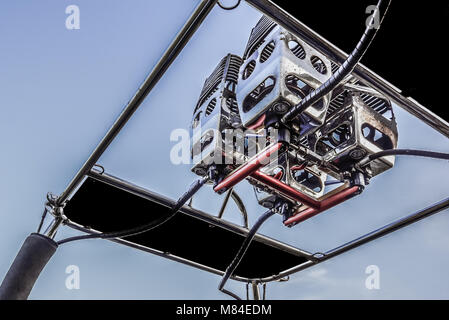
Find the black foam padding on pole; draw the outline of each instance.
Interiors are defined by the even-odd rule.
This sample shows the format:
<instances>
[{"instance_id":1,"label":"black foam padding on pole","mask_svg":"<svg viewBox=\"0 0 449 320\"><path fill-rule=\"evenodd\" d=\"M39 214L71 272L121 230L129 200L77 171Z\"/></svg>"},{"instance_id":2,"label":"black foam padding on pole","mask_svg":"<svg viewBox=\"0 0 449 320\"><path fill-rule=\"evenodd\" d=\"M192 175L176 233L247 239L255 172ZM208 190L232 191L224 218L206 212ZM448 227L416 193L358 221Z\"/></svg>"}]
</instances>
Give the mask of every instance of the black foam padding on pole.
<instances>
[{"instance_id":1,"label":"black foam padding on pole","mask_svg":"<svg viewBox=\"0 0 449 320\"><path fill-rule=\"evenodd\" d=\"M33 233L27 237L9 270L6 275L0 287L0 300L26 300L42 270L55 252L58 246L56 242L42 234Z\"/></svg>"}]
</instances>

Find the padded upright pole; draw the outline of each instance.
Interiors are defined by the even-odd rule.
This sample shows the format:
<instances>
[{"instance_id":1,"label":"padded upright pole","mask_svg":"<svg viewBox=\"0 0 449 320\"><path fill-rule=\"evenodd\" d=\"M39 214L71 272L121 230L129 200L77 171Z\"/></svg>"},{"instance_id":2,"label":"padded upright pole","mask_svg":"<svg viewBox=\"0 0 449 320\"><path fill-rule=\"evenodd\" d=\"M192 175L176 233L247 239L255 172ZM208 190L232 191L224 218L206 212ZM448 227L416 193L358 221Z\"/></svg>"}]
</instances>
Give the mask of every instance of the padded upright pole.
<instances>
[{"instance_id":1,"label":"padded upright pole","mask_svg":"<svg viewBox=\"0 0 449 320\"><path fill-rule=\"evenodd\" d=\"M58 246L56 242L43 234L33 233L27 237L4 279L0 287L0 300L26 300L42 270L55 252Z\"/></svg>"}]
</instances>

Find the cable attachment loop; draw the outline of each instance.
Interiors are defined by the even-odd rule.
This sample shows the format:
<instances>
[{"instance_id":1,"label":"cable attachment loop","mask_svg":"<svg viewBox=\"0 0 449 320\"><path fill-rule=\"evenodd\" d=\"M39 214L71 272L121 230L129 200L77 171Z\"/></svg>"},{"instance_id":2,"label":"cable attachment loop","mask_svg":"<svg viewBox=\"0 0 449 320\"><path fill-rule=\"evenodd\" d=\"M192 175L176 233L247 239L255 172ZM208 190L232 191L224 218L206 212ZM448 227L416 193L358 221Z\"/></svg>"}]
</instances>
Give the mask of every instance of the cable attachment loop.
<instances>
[{"instance_id":1,"label":"cable attachment loop","mask_svg":"<svg viewBox=\"0 0 449 320\"><path fill-rule=\"evenodd\" d=\"M224 10L232 10L236 8L240 5L241 1L242 0L238 0L235 5L231 6L226 6L222 5L220 1L217 1L218 6Z\"/></svg>"}]
</instances>

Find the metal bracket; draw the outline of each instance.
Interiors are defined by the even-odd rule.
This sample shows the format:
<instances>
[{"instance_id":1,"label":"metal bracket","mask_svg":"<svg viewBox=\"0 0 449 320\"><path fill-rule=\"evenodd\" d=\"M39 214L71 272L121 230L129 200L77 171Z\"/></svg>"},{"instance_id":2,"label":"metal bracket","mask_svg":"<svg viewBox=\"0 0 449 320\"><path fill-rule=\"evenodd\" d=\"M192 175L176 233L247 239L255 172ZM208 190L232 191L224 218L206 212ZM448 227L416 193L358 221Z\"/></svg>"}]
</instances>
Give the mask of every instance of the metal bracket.
<instances>
[{"instance_id":1,"label":"metal bracket","mask_svg":"<svg viewBox=\"0 0 449 320\"><path fill-rule=\"evenodd\" d=\"M40 233L46 217L49 212L53 218L43 233L43 234L52 239L54 238L59 227L62 224L67 220L68 220L64 213L65 202L61 204L58 204L58 197L49 192L46 197L47 199L44 210L37 232Z\"/></svg>"}]
</instances>

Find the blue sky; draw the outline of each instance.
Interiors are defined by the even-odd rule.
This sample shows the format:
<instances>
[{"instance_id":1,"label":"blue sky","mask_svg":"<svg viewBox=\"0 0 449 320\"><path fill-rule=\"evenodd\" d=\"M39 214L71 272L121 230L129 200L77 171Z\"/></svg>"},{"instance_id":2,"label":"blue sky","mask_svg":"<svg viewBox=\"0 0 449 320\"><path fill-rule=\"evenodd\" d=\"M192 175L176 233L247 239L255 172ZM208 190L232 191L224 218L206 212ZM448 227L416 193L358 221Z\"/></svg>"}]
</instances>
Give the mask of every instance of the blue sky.
<instances>
[{"instance_id":1,"label":"blue sky","mask_svg":"<svg viewBox=\"0 0 449 320\"><path fill-rule=\"evenodd\" d=\"M37 227L47 191L60 193L110 126L195 7L197 1L178 0L86 1L24 1L0 2L0 178L0 277L3 278L25 237ZM261 14L243 3L237 9L230 12L215 8L184 50L99 162L112 174L173 198L179 196L194 178L189 165L170 164L170 132L177 128L188 128L192 112L205 78L227 52L242 54L251 29ZM449 214L443 212L428 219L291 277L290 282L269 284L267 296L273 299L449 299ZM219 277L178 263L106 241L87 240L61 246L42 274L30 296L36 299L228 299L217 290ZM448 162L415 158L398 158L395 168L375 178L362 195L291 229L283 228L280 217L275 217L262 227L261 233L310 251L325 251L373 229L446 197L449 184ZM399 146L449 152L449 140L396 107L399 130ZM219 211L221 197L205 187L194 201L194 206L211 213ZM250 187L245 182L236 188L244 198L252 222L265 210L257 206ZM65 7L77 4L81 12L81 30L65 29ZM73 264L80 267L80 290L69 290L65 288L66 267ZM373 264L380 267L380 290L367 290L365 268ZM232 222L241 223L235 207L230 206L224 217ZM60 228L57 239L78 233L67 228ZM242 294L243 284L231 282L228 287Z\"/></svg>"}]
</instances>

